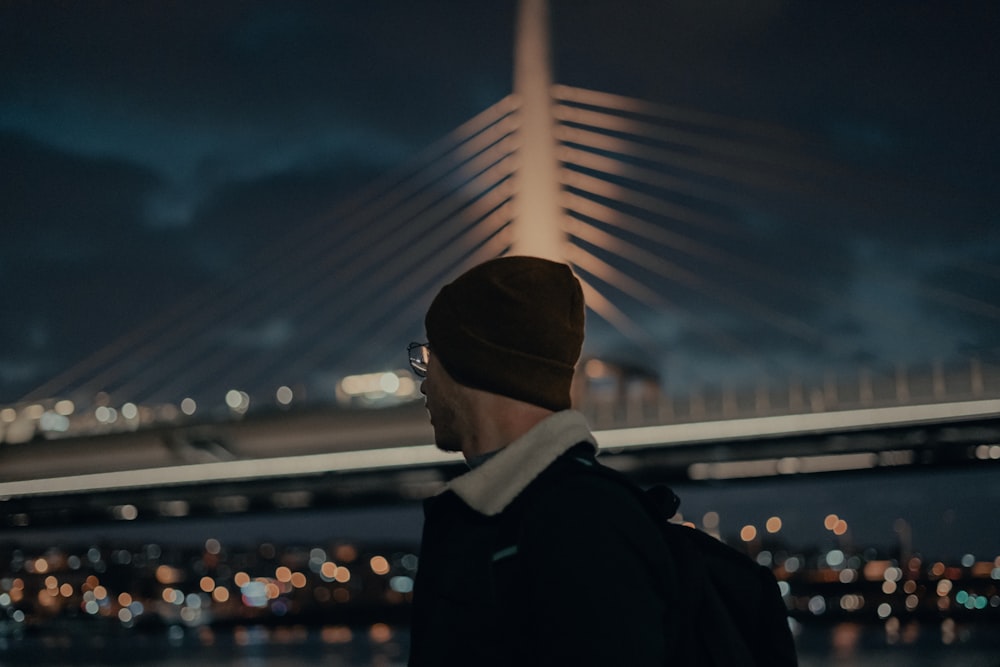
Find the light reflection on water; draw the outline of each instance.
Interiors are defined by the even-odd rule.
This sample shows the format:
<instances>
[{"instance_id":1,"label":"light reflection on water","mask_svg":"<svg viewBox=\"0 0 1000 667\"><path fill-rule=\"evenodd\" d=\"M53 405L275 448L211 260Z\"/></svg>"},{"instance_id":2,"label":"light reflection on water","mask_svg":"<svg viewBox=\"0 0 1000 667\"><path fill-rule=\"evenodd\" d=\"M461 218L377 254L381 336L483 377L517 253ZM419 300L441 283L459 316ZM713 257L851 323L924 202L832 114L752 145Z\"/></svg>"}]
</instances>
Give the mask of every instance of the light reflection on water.
<instances>
[{"instance_id":1,"label":"light reflection on water","mask_svg":"<svg viewBox=\"0 0 1000 667\"><path fill-rule=\"evenodd\" d=\"M1000 629L985 625L963 626L946 625L947 631L943 632L940 624L909 624L900 630L887 631L887 627L849 623L840 623L828 627L816 626L804 628L797 638L800 667L935 667L939 666L984 667L1000 667Z\"/></svg>"},{"instance_id":2,"label":"light reflection on water","mask_svg":"<svg viewBox=\"0 0 1000 667\"><path fill-rule=\"evenodd\" d=\"M182 638L176 633L123 633L112 636L63 635L20 639L0 638L0 666L8 667L24 665L43 666L103 667L108 665L126 667L302 667L320 664L341 667L405 667L409 638L407 629L381 627L376 633L370 628L355 628L334 637L320 629L290 628L237 628L235 632L213 633L209 642L203 633L186 632ZM924 625L903 641L887 636L882 627L840 624L828 627L805 627L797 638L801 667L935 667L942 665L968 667L1000 667L1000 629L982 626L966 627L954 643L946 644L941 641L939 628Z\"/></svg>"}]
</instances>

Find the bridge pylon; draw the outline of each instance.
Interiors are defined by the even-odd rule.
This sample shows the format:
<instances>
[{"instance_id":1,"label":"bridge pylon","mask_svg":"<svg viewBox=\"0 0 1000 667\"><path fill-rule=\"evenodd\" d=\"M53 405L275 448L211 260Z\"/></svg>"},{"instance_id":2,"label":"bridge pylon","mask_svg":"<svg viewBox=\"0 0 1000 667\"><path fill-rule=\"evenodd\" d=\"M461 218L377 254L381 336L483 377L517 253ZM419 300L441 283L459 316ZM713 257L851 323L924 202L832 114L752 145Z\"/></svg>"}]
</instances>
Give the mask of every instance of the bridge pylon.
<instances>
[{"instance_id":1,"label":"bridge pylon","mask_svg":"<svg viewBox=\"0 0 1000 667\"><path fill-rule=\"evenodd\" d=\"M515 176L515 213L513 221L514 240L512 246L512 254L536 256L557 261L565 261L566 234L563 223L564 212L559 202L560 189L551 96L552 82L547 0L520 0L517 22L514 61L514 91L519 101L519 117L518 167Z\"/></svg>"}]
</instances>

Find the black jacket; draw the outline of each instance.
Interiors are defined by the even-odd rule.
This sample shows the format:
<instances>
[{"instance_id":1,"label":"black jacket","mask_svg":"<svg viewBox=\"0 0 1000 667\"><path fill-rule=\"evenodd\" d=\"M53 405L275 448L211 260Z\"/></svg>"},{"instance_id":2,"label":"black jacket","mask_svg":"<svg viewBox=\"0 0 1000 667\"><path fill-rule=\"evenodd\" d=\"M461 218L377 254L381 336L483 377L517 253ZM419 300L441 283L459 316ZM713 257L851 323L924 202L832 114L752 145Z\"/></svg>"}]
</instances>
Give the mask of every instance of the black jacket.
<instances>
[{"instance_id":1,"label":"black jacket","mask_svg":"<svg viewBox=\"0 0 1000 667\"><path fill-rule=\"evenodd\" d=\"M580 442L582 417L570 411L558 413L545 425L507 448L445 492L426 501L424 533L414 599L410 667L517 665L628 665L637 667L666 665L670 640L663 630L673 626L668 615L677 612L671 598L672 563L660 530L628 488L592 471L595 448L588 431Z\"/></svg>"}]
</instances>

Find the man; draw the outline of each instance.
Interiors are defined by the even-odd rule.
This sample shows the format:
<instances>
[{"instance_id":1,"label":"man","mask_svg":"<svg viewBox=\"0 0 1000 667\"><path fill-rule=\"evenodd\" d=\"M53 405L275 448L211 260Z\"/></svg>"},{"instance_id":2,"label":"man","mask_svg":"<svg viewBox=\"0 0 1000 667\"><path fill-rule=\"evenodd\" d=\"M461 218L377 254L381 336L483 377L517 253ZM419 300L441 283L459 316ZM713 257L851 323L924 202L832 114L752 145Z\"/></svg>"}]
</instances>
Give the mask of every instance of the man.
<instances>
[{"instance_id":1,"label":"man","mask_svg":"<svg viewBox=\"0 0 1000 667\"><path fill-rule=\"evenodd\" d=\"M415 589L410 667L517 665L666 665L672 639L665 636L677 606L669 604L672 563L661 532L629 488L595 472L596 443L582 415L570 409L570 386L584 337L584 302L580 285L568 266L542 259L516 256L492 260L474 268L440 290L424 318L428 343L410 345L411 363L420 377L437 445L445 451L462 452L471 470L451 481L444 492L427 500L421 557Z\"/></svg>"}]
</instances>

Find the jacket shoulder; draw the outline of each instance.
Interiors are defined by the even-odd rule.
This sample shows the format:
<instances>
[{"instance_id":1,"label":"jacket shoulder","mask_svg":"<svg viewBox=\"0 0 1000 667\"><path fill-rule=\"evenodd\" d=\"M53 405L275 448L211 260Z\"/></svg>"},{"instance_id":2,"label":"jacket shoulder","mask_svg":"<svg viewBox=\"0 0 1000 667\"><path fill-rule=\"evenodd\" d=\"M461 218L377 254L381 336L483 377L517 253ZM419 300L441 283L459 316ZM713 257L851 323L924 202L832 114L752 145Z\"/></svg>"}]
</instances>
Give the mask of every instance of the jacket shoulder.
<instances>
[{"instance_id":1,"label":"jacket shoulder","mask_svg":"<svg viewBox=\"0 0 1000 667\"><path fill-rule=\"evenodd\" d=\"M558 459L526 488L517 501L522 504L531 504L533 509L549 508L553 511L570 509L574 511L593 510L603 506L612 506L645 515L648 514L635 487L617 472L603 466L592 458L576 457L569 454Z\"/></svg>"}]
</instances>

